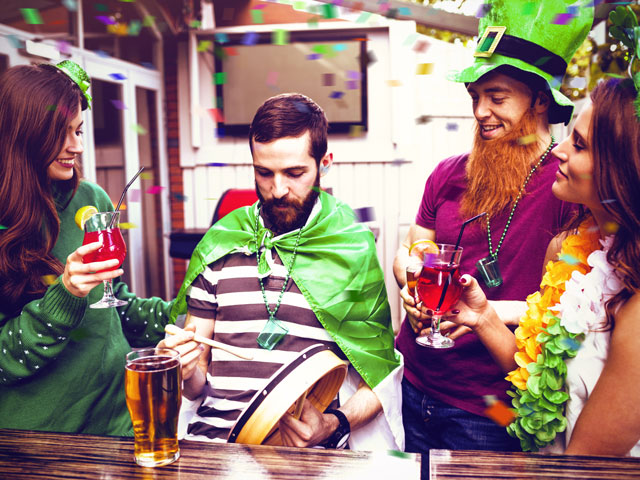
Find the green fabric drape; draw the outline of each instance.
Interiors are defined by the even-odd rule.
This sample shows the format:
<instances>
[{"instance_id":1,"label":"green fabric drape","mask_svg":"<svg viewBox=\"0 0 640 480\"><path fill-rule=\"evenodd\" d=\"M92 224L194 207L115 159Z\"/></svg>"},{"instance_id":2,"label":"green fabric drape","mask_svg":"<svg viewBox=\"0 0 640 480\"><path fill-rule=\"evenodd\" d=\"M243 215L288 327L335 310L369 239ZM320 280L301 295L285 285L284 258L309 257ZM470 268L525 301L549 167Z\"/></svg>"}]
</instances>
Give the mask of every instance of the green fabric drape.
<instances>
[{"instance_id":1,"label":"green fabric drape","mask_svg":"<svg viewBox=\"0 0 640 480\"><path fill-rule=\"evenodd\" d=\"M394 349L394 337L383 274L377 258L373 235L368 228L355 222L355 216L350 207L324 192L320 192L321 210L302 230L294 267L291 275L322 325L331 335L368 385L373 388L392 371L400 365L400 358ZM258 248L255 232L258 209L255 204L231 212L209 229L193 253L184 281L172 310L172 322L178 315L186 313L186 290L206 266L231 253L255 254ZM289 264L298 234L297 230L272 238L268 230L259 224L257 240L267 248L274 248L285 265ZM269 268L265 265L261 265L261 273Z\"/></svg>"}]
</instances>

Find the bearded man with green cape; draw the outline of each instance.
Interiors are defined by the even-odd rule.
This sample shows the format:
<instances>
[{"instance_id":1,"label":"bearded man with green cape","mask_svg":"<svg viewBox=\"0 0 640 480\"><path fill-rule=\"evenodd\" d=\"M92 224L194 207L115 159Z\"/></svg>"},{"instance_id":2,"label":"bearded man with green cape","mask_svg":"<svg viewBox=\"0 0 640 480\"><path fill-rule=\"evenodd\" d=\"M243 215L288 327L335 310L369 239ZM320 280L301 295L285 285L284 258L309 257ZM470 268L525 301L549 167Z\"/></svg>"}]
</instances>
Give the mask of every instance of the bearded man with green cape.
<instances>
[{"instance_id":1,"label":"bearded man with green cape","mask_svg":"<svg viewBox=\"0 0 640 480\"><path fill-rule=\"evenodd\" d=\"M327 151L327 120L321 108L312 100L300 94L284 94L268 99L257 111L250 128L249 138L259 202L233 211L212 226L193 253L185 279L172 312L172 320L187 313L185 331L164 340L160 345L178 349L183 357L184 409L192 411L185 434L187 439L207 441L227 441L237 420L273 375L312 345L324 344L349 364L347 377L335 402L323 413L307 400L299 417L286 413L278 423L283 445L302 447L320 445L365 450L404 448L401 405L402 356L396 350L383 274L376 253L374 236L348 206L320 189L320 176L326 173L334 158ZM194 332L243 350L253 360L243 360L221 350L212 349L193 340Z\"/></svg>"}]
</instances>

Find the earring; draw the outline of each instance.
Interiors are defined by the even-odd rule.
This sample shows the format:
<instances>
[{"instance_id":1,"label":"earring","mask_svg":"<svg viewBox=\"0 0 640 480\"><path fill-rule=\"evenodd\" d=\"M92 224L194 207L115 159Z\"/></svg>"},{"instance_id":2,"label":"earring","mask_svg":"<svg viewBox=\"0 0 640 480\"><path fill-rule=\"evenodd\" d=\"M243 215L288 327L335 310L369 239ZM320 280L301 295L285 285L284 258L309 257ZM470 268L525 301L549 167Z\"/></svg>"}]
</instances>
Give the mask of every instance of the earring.
<instances>
[{"instance_id":1,"label":"earring","mask_svg":"<svg viewBox=\"0 0 640 480\"><path fill-rule=\"evenodd\" d=\"M326 175L328 173L329 169L329 167L324 165L320 165L319 172L322 175Z\"/></svg>"}]
</instances>

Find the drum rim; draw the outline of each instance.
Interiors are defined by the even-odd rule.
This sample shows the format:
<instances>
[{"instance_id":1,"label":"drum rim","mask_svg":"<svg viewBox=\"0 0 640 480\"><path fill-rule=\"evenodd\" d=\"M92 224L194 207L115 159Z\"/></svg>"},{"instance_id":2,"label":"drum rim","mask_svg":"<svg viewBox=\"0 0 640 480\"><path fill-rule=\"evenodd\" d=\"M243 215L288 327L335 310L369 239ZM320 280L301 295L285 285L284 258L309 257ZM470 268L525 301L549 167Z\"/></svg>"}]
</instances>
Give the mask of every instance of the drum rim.
<instances>
[{"instance_id":1,"label":"drum rim","mask_svg":"<svg viewBox=\"0 0 640 480\"><path fill-rule=\"evenodd\" d=\"M227 443L235 443L237 438L241 434L243 429L256 411L269 396L270 393L296 368L310 357L328 350L335 355L335 351L329 346L324 344L314 344L301 351L299 355L290 363L282 366L271 378L268 384L256 392L249 405L237 419L228 436ZM324 376L332 372L332 370L325 372ZM337 354L336 357L343 361ZM322 376L318 381L323 378Z\"/></svg>"}]
</instances>

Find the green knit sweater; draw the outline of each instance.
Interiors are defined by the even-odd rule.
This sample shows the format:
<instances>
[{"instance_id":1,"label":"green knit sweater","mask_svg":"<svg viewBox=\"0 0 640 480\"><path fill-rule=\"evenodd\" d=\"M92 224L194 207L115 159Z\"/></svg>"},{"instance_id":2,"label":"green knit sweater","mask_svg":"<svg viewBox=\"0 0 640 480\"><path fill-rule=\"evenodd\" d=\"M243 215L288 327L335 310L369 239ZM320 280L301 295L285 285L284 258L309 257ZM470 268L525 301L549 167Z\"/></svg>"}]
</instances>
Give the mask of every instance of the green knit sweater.
<instances>
[{"instance_id":1,"label":"green knit sweater","mask_svg":"<svg viewBox=\"0 0 640 480\"><path fill-rule=\"evenodd\" d=\"M59 278L46 292L42 298L27 303L19 316L11 318L0 315L0 428L10 428L109 435L133 435L133 430L125 402L124 387L125 356L132 346L155 345L163 336L163 327L168 321L171 304L158 298L138 299L123 282L114 281L114 292L117 297L129 302L128 306L105 309L89 309L88 305L100 300L104 286L99 285L85 298L75 297L67 291ZM83 243L83 232L75 225L74 216L78 209L86 205L95 205L100 212L114 210L108 195L99 186L83 180L67 208L58 211L61 224L59 237L52 252L64 265L67 257Z\"/></svg>"}]
</instances>

